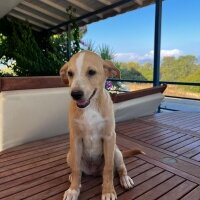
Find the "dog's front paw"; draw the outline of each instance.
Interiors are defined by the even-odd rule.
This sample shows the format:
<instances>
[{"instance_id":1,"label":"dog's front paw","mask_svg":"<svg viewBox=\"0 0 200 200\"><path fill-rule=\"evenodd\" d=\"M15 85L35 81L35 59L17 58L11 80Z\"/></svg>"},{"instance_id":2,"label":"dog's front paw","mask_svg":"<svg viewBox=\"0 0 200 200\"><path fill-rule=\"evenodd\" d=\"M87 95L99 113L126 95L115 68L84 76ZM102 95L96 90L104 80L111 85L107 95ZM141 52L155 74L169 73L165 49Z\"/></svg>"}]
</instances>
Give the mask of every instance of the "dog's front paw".
<instances>
[{"instance_id":1,"label":"dog's front paw","mask_svg":"<svg viewBox=\"0 0 200 200\"><path fill-rule=\"evenodd\" d=\"M111 187L103 187L102 196L101 200L116 200L117 199L117 195L115 190L113 186L109 186Z\"/></svg>"},{"instance_id":2,"label":"dog's front paw","mask_svg":"<svg viewBox=\"0 0 200 200\"><path fill-rule=\"evenodd\" d=\"M102 194L102 196L101 200L116 200L117 198L116 194L114 193L104 193L106 194Z\"/></svg>"},{"instance_id":3,"label":"dog's front paw","mask_svg":"<svg viewBox=\"0 0 200 200\"><path fill-rule=\"evenodd\" d=\"M128 176L127 175L125 176L121 176L120 178L120 182L121 186L125 188L125 189L129 189L133 188L134 184L133 180Z\"/></svg>"},{"instance_id":4,"label":"dog's front paw","mask_svg":"<svg viewBox=\"0 0 200 200\"><path fill-rule=\"evenodd\" d=\"M76 190L74 189L70 189L70 188L66 191L65 191L64 195L63 200L77 200L80 192L80 189Z\"/></svg>"}]
</instances>

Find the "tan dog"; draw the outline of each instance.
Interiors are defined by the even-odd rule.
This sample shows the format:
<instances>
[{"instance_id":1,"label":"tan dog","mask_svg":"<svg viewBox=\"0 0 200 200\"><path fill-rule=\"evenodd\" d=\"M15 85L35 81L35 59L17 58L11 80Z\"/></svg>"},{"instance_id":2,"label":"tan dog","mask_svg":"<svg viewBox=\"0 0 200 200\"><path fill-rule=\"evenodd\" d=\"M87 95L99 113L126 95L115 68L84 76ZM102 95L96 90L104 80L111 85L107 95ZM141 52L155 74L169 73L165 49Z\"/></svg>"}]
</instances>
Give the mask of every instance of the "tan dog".
<instances>
[{"instance_id":1,"label":"tan dog","mask_svg":"<svg viewBox=\"0 0 200 200\"><path fill-rule=\"evenodd\" d=\"M69 189L65 192L63 200L77 200L80 192L82 172L91 175L96 175L103 172L103 183L102 200L113 200L117 198L113 183L113 173L115 168L119 175L121 185L127 189L132 188L134 184L132 179L127 175L127 171L123 159L122 154L116 144L115 122L113 108L113 104L109 94L104 88L107 77L114 75L120 78L120 72L111 61L104 61L95 53L88 51L81 51L73 56L68 63L67 63L61 68L60 73L62 80L70 85L71 89L71 95L73 99L70 106L69 113L70 143L70 149L67 156L67 160L72 172L69 178L71 184ZM138 150L133 150L125 153L130 155L144 153Z\"/></svg>"}]
</instances>

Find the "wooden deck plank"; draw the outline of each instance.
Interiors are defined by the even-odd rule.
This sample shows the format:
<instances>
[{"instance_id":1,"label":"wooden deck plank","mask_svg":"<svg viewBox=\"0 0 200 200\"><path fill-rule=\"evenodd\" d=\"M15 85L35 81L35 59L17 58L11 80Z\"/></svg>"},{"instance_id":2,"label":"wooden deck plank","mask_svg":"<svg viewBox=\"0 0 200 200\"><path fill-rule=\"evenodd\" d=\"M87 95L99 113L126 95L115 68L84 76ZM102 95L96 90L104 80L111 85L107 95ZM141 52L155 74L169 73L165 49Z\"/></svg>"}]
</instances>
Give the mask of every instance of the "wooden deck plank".
<instances>
[{"instance_id":1,"label":"wooden deck plank","mask_svg":"<svg viewBox=\"0 0 200 200\"><path fill-rule=\"evenodd\" d=\"M4 151L0 152L0 155L4 157L3 155L6 154L6 156L12 155L13 154L17 154L21 152L19 151L27 151L32 148L39 148L39 147L44 145L45 144L50 144L51 142L60 141L66 141L68 137L68 135L66 134L62 134L64 135L61 135L45 139L44 139L37 141L20 145L16 147L10 148Z\"/></svg>"},{"instance_id":2,"label":"wooden deck plank","mask_svg":"<svg viewBox=\"0 0 200 200\"><path fill-rule=\"evenodd\" d=\"M164 139L158 141L152 144L155 146L159 146L166 143L173 141L182 137L185 136L184 134L173 132L175 134L171 136Z\"/></svg>"},{"instance_id":3,"label":"wooden deck plank","mask_svg":"<svg viewBox=\"0 0 200 200\"><path fill-rule=\"evenodd\" d=\"M158 161L157 163L158 165L158 162L163 163L164 163L162 160L167 157L168 159L169 155L168 154L162 153L160 152L145 146L140 146L135 142L132 141L124 136L119 135L117 139L120 143L125 145L125 146L130 148L134 147L141 148L145 152L147 152L147 156L143 158L148 160L151 159L152 159L153 162ZM200 183L200 168L197 166L190 163L187 163L177 158L175 163L170 163L167 165L161 165L166 167L166 169L170 167L170 166L174 168L174 170L178 170L182 175L182 172L186 172L187 175L191 177L191 181L198 181L196 182ZM143 157L142 155L141 157Z\"/></svg>"},{"instance_id":4,"label":"wooden deck plank","mask_svg":"<svg viewBox=\"0 0 200 200\"><path fill-rule=\"evenodd\" d=\"M148 140L144 141L147 143L152 144L168 139L172 137L174 137L174 132L169 132L171 133L168 133L164 135L162 135L158 137ZM180 136L180 134L175 135L178 136L176 135Z\"/></svg>"},{"instance_id":5,"label":"wooden deck plank","mask_svg":"<svg viewBox=\"0 0 200 200\"><path fill-rule=\"evenodd\" d=\"M184 182L176 187L177 188L172 189L172 190L165 194L161 197L160 196L159 200L166 200L173 199L177 199L177 200L181 198L186 194L195 188L197 185L189 181L186 181Z\"/></svg>"},{"instance_id":6,"label":"wooden deck plank","mask_svg":"<svg viewBox=\"0 0 200 200\"><path fill-rule=\"evenodd\" d=\"M35 194L39 193L53 187L61 184L64 183L66 184L67 176L63 176L66 174L62 171L60 172L58 172L55 179L48 181L48 185L47 183L44 183L38 186L33 187L24 191L14 194L10 196L6 197L6 200L14 200L12 199L19 200L24 199L28 197L30 197Z\"/></svg>"},{"instance_id":7,"label":"wooden deck plank","mask_svg":"<svg viewBox=\"0 0 200 200\"><path fill-rule=\"evenodd\" d=\"M144 141L145 141L159 137L164 135L165 136L169 133L171 133L171 130L165 129L161 129L156 131L151 130L151 131L149 130L146 134L138 135L140 136L135 136L135 133L132 134L132 138L133 137L139 140Z\"/></svg>"},{"instance_id":8,"label":"wooden deck plank","mask_svg":"<svg viewBox=\"0 0 200 200\"><path fill-rule=\"evenodd\" d=\"M99 184L91 184L90 187L86 186L85 185L86 189L87 190L84 190L80 198L81 199L79 200L84 199L82 200L92 198L94 196L98 194L100 195L101 191L102 188L100 184L101 182L97 183ZM154 166L152 165L147 164L141 163L141 164L137 166L133 163L128 170L129 170L129 176L134 177L132 176L137 176L139 174L147 170L148 169L150 169ZM115 187L116 186L119 184L119 179L117 176L114 180ZM99 181L101 181L100 179Z\"/></svg>"},{"instance_id":9,"label":"wooden deck plank","mask_svg":"<svg viewBox=\"0 0 200 200\"><path fill-rule=\"evenodd\" d=\"M30 170L26 170L29 172L24 174L23 174L17 177L16 178L16 174L13 176L15 176L14 178L10 178L8 177L3 180L6 182L1 183L0 186L0 191L2 191L12 187L17 186L21 184L25 184L26 182L33 181L33 180L39 178L37 177L42 177L52 173L55 172L56 172L57 169L62 169L67 168L67 167L66 163L64 159L60 159L62 160L57 160L54 162L53 162L46 165L42 165L44 166L33 170L30 173ZM0 195L1 197L1 193Z\"/></svg>"},{"instance_id":10,"label":"wooden deck plank","mask_svg":"<svg viewBox=\"0 0 200 200\"><path fill-rule=\"evenodd\" d=\"M168 148L166 150L170 151L174 151L173 152L181 148L184 148L184 146L191 144L197 141L199 141L199 138L195 137L193 137L191 138L179 143Z\"/></svg>"},{"instance_id":11,"label":"wooden deck plank","mask_svg":"<svg viewBox=\"0 0 200 200\"><path fill-rule=\"evenodd\" d=\"M51 151L51 154L48 153L50 152L46 152L46 154L42 155L38 156L40 157L34 157L36 158L29 159L16 163L13 166L12 164L7 166L1 166L0 169L0 173L7 171L13 172L12 168L13 169L17 169L15 170L21 171L21 167L23 167L27 165L32 166L34 166L36 162L38 166L46 163L51 162L51 158L53 161L54 159L57 160L58 156L63 155L61 156L66 157L66 149L60 148L59 148Z\"/></svg>"},{"instance_id":12,"label":"wooden deck plank","mask_svg":"<svg viewBox=\"0 0 200 200\"><path fill-rule=\"evenodd\" d=\"M149 191L137 198L135 199L140 200L147 199L148 197L148 200L153 200L159 197L163 194L170 190L177 185L183 182L184 180L184 179L178 176L173 176L173 177L165 181L161 184L160 184L152 189L153 190Z\"/></svg>"},{"instance_id":13,"label":"wooden deck plank","mask_svg":"<svg viewBox=\"0 0 200 200\"><path fill-rule=\"evenodd\" d=\"M200 153L198 154L193 157L192 158L192 159L197 161L200 162Z\"/></svg>"},{"instance_id":14,"label":"wooden deck plank","mask_svg":"<svg viewBox=\"0 0 200 200\"><path fill-rule=\"evenodd\" d=\"M145 125L143 124L148 125L154 125L156 127L164 128L172 130L186 134L193 136L198 137L200 138L200 132L196 131L194 131L190 128L186 129L182 129L178 126L174 125L175 124L171 125L166 123L161 123L155 120L158 120L158 118L153 117L151 121L151 119L148 120L148 118L143 118L145 119L142 118L136 119L139 120L144 123L142 124ZM186 115L189 113L182 113L182 114ZM176 119L174 119L174 124L176 121ZM161 115L159 114L158 114L159 116ZM177 118L179 117L178 115ZM182 123L184 123L183 121ZM197 123L199 123L198 121Z\"/></svg>"},{"instance_id":15,"label":"wooden deck plank","mask_svg":"<svg viewBox=\"0 0 200 200\"><path fill-rule=\"evenodd\" d=\"M174 151L175 153L179 154L183 154L199 146L200 142L200 140L198 140L185 146Z\"/></svg>"},{"instance_id":16,"label":"wooden deck plank","mask_svg":"<svg viewBox=\"0 0 200 200\"><path fill-rule=\"evenodd\" d=\"M156 176L156 175L161 173L163 170L159 168L155 167L154 167L142 173L138 174L135 177L135 173L133 171L133 175L129 174L134 180L135 185L139 185L139 184L144 182L152 177ZM80 200L90 199L99 199L99 197L101 194L101 187L97 187L95 188L91 188L93 189L89 190L80 197ZM115 187L117 195L120 197L120 194L124 193L126 190L123 189L119 184L119 180L115 182ZM130 189L129 193L131 191Z\"/></svg>"},{"instance_id":17,"label":"wooden deck plank","mask_svg":"<svg viewBox=\"0 0 200 200\"><path fill-rule=\"evenodd\" d=\"M180 199L187 200L200 200L200 113L187 113L175 112L173 113L164 113L123 122L117 124L116 128L117 134L117 143L121 150L139 148L146 152L146 155L142 155L125 159L128 173L133 179L135 184L134 188L128 191L124 190L120 185L118 176L115 176L114 181L115 188L118 195L118 199L134 199L149 200L153 199L166 200L164 199L176 200ZM66 163L66 153L69 143L69 139L66 134L55 137L38 141L13 148L0 153L0 199L5 200L62 200L64 192L69 186L68 175L71 172ZM97 177L83 176L80 200L95 199L101 199L102 181L102 177Z\"/></svg>"},{"instance_id":18,"label":"wooden deck plank","mask_svg":"<svg viewBox=\"0 0 200 200\"><path fill-rule=\"evenodd\" d=\"M48 152L46 148L46 150L41 149L43 150L38 151L38 154L33 154L29 156L27 156L21 157L17 159L13 159L5 162L0 163L0 167L4 167L10 165L16 164L24 161L25 160L31 160L38 157L43 155L47 155L49 152L50 151L57 151L63 149L65 149L66 152L67 146L67 145L62 143L58 145L57 145L54 147L49 147L48 150L49 150Z\"/></svg>"},{"instance_id":19,"label":"wooden deck plank","mask_svg":"<svg viewBox=\"0 0 200 200\"><path fill-rule=\"evenodd\" d=\"M167 180L174 175L173 174L169 172L164 172L155 176L148 180L146 180L141 184L133 188L135 189L131 190L130 190L125 193L124 193L118 197L119 200L130 199L130 200L142 195L144 193L150 190L156 186L159 185L166 180Z\"/></svg>"},{"instance_id":20,"label":"wooden deck plank","mask_svg":"<svg viewBox=\"0 0 200 200\"><path fill-rule=\"evenodd\" d=\"M22 161L20 160L27 157L31 157L31 155L40 154L41 152L45 152L51 150L52 148L54 149L58 147L65 146L66 146L70 143L62 143L61 145L59 141L58 141L54 143L50 146L49 145L45 146L47 145L44 146L40 149L38 149L38 148L32 151L22 152L24 153L19 153L16 155L1 157L0 162L0 164L7 161L15 160L19 160Z\"/></svg>"},{"instance_id":21,"label":"wooden deck plank","mask_svg":"<svg viewBox=\"0 0 200 200\"><path fill-rule=\"evenodd\" d=\"M170 141L161 145L159 145L160 148L165 149L180 143L181 142L182 142L188 139L192 138L193 137L189 135L185 135L181 137L173 140L174 141Z\"/></svg>"},{"instance_id":22,"label":"wooden deck plank","mask_svg":"<svg viewBox=\"0 0 200 200\"><path fill-rule=\"evenodd\" d=\"M199 200L200 198L200 186L197 187L189 193L183 197L182 196L182 200Z\"/></svg>"}]
</instances>

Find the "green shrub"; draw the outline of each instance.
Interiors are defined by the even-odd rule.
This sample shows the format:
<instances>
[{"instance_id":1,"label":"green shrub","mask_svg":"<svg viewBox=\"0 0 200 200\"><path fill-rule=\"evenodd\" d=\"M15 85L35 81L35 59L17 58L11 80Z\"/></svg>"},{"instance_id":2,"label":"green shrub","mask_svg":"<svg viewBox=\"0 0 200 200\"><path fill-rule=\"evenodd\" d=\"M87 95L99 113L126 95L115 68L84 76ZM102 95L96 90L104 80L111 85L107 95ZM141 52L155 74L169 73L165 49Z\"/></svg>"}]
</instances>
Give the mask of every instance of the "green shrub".
<instances>
[{"instance_id":1,"label":"green shrub","mask_svg":"<svg viewBox=\"0 0 200 200\"><path fill-rule=\"evenodd\" d=\"M9 21L5 18L0 20L0 64L4 64L13 69L14 73L18 76L35 76L58 75L60 68L67 59L67 44L68 36L66 32L61 33L63 34L51 35L46 32L41 32L39 33L32 30L28 23L19 21ZM70 44L71 46L71 51L72 55L80 50L80 36L79 29L73 21L71 28L70 37L72 40ZM73 12L72 8L69 8L66 15L71 19L73 18ZM12 64L12 60L17 61Z\"/></svg>"},{"instance_id":2,"label":"green shrub","mask_svg":"<svg viewBox=\"0 0 200 200\"><path fill-rule=\"evenodd\" d=\"M101 56L102 59L107 60L113 60L114 58L114 51L108 46L110 45L103 44L102 45L98 47L97 53Z\"/></svg>"}]
</instances>

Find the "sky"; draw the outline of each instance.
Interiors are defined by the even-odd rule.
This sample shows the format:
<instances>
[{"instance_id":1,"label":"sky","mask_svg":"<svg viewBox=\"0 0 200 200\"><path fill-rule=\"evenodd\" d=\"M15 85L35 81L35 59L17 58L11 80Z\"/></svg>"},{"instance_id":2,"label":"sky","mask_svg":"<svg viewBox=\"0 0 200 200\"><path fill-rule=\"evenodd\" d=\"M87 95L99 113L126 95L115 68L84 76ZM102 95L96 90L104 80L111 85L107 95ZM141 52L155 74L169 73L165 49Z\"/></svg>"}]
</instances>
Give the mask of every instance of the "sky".
<instances>
[{"instance_id":1,"label":"sky","mask_svg":"<svg viewBox=\"0 0 200 200\"><path fill-rule=\"evenodd\" d=\"M154 32L155 10L155 4L139 9L94 23L87 26L88 30L83 39L85 41L92 40L97 45L107 44L112 48L115 53L115 60L126 62L130 61L145 62L153 61ZM178 56L191 54L196 56L200 61L200 0L165 0L163 3L162 24L161 57L168 56L173 56L178 57Z\"/></svg>"}]
</instances>

